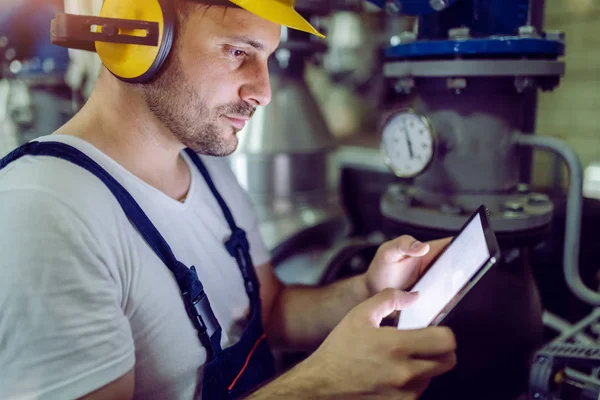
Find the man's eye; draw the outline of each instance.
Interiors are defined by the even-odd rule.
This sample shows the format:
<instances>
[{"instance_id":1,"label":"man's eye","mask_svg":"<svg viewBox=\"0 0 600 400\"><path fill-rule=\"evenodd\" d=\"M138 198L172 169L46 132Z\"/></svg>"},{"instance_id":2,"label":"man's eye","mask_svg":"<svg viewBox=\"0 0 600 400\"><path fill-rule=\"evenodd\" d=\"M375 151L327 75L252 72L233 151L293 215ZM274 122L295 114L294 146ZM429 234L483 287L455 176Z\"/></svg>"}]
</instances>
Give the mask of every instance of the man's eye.
<instances>
[{"instance_id":1,"label":"man's eye","mask_svg":"<svg viewBox=\"0 0 600 400\"><path fill-rule=\"evenodd\" d=\"M248 53L242 50L232 48L231 50L230 48L230 53L232 56L237 58L246 56Z\"/></svg>"}]
</instances>

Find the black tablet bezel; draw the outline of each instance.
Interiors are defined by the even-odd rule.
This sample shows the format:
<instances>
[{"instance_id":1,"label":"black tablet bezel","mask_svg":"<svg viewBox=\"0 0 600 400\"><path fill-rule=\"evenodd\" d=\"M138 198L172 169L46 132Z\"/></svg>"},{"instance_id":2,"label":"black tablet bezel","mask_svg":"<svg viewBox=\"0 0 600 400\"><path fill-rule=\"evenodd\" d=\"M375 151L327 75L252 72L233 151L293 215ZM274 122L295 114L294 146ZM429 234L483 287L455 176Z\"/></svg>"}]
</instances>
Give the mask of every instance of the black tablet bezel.
<instances>
[{"instance_id":1,"label":"black tablet bezel","mask_svg":"<svg viewBox=\"0 0 600 400\"><path fill-rule=\"evenodd\" d=\"M461 228L459 232L446 247L443 251L438 254L435 259L431 262L430 267L421 277L425 276L441 255L453 244L455 240L475 217L479 216L480 218L489 254L489 256L483 264L479 268L472 278L467 281L459 291L436 316L428 326L436 326L441 324L447 316L462 299L491 268L496 263L500 256L500 251L496 236L491 227L489 220L489 211L483 204L468 219ZM396 325L398 327L402 313L400 313Z\"/></svg>"}]
</instances>

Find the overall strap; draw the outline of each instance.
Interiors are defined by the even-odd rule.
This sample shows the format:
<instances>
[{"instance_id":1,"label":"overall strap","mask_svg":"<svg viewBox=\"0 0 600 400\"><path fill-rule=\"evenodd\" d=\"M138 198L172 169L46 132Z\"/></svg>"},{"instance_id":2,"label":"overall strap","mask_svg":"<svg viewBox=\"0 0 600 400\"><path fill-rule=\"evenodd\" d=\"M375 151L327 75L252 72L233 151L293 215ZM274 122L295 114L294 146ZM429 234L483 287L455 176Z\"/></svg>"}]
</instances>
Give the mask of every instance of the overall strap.
<instances>
[{"instance_id":1,"label":"overall strap","mask_svg":"<svg viewBox=\"0 0 600 400\"><path fill-rule=\"evenodd\" d=\"M189 148L185 150L202 175L204 179L218 203L228 223L232 233L231 237L226 241L225 245L230 255L236 259L243 278L244 279L246 291L251 301L253 306L260 305L260 290L259 283L249 251L249 243L245 231L238 227L228 206L216 187L206 167L198 155Z\"/></svg>"},{"instance_id":2,"label":"overall strap","mask_svg":"<svg viewBox=\"0 0 600 400\"><path fill-rule=\"evenodd\" d=\"M56 142L30 142L16 149L0 161L0 170L12 162L26 155L41 156L50 156L65 160L84 168L101 180L107 187L118 201L126 215L142 236L147 243L173 274L181 291L187 311L202 343L207 350L209 359L221 350L220 342L221 338L221 328L214 314L194 266L189 268L176 259L169 245L128 191L120 184L105 170L87 155L69 145Z\"/></svg>"}]
</instances>

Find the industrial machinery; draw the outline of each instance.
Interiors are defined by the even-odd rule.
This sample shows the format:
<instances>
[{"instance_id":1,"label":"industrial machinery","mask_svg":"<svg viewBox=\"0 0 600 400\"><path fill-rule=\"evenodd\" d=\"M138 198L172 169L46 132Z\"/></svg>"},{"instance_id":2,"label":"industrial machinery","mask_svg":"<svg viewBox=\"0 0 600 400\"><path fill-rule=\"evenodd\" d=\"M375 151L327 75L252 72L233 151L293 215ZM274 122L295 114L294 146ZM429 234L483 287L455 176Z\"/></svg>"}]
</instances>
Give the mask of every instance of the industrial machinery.
<instances>
[{"instance_id":1,"label":"industrial machinery","mask_svg":"<svg viewBox=\"0 0 600 400\"><path fill-rule=\"evenodd\" d=\"M384 9L391 18L407 14L419 17L415 30L395 34L385 50L383 73L391 88L381 126L381 157L398 179L388 186L381 200L382 229L388 238L407 233L425 240L454 234L481 203L489 207L493 226L501 243L504 259L485 284L490 300L489 304L468 305L458 310L448 323L457 335L459 365L455 371L433 382L423 398L434 399L452 393L454 398L514 399L527 391L532 355L543 342L542 306L530 263L530 250L546 238L556 207L549 195L531 190L531 150L538 149L552 152L564 161L569 171L563 267L568 286L579 299L591 305L600 305L600 294L584 285L578 270L583 175L581 165L574 151L558 140L534 134L538 90L553 91L559 84L566 67L561 58L565 53L564 33L543 31L543 0L368 0Z\"/></svg>"},{"instance_id":2,"label":"industrial machinery","mask_svg":"<svg viewBox=\"0 0 600 400\"><path fill-rule=\"evenodd\" d=\"M26 141L50 133L64 123L74 110L71 101L71 92L64 83L65 75L70 63L67 50L51 45L48 39L48 24L55 14L63 8L62 1L23 0L0 5L0 157Z\"/></svg>"},{"instance_id":3,"label":"industrial machinery","mask_svg":"<svg viewBox=\"0 0 600 400\"><path fill-rule=\"evenodd\" d=\"M532 192L528 186L531 172L530 148L553 152L564 160L569 170L568 211L564 258L565 277L570 288L582 301L600 306L600 295L583 285L577 270L582 197L582 168L575 152L556 139L533 135L538 90L552 90L558 85L566 67L560 58L565 52L564 33L542 31L543 1L449 0L432 1L372 0L392 14L419 15L418 32L403 32L392 38L392 46L385 50L386 60L383 73L392 83L399 96L410 95L410 110L392 111L382 130L382 150L387 163L399 178L413 178L410 184L391 185L382 202L382 212L389 221L404 230L423 231L454 231L478 205L485 204L491 209L494 228L500 237L520 241L538 239L552 219L553 204L545 194Z\"/></svg>"},{"instance_id":4,"label":"industrial machinery","mask_svg":"<svg viewBox=\"0 0 600 400\"><path fill-rule=\"evenodd\" d=\"M321 231L329 245L333 236L343 236L347 229L345 217L340 207L335 182L335 167L332 156L336 146L335 138L329 130L319 107L310 91L304 78L306 63L313 55L323 53L327 48L323 41L315 40L308 34L283 28L281 42L270 63L272 101L268 106L259 108L253 118L239 135L240 143L230 162L237 179L248 192L256 208L261 225L261 232L269 249L273 251L273 261L276 265L289 248L296 250L307 237L314 239ZM296 9L309 17L327 15L331 10L331 1L304 0L296 2Z\"/></svg>"},{"instance_id":5,"label":"industrial machinery","mask_svg":"<svg viewBox=\"0 0 600 400\"><path fill-rule=\"evenodd\" d=\"M493 1L390 1L383 4L390 13L399 12L420 15L418 33L403 33L391 39L394 46L387 48L384 75L392 81L398 94L415 94L410 103L413 109L394 113L387 121L383 130L382 148L388 163L396 175L403 178L414 178L411 187L393 187L384 201L383 210L386 216L400 223L434 229L455 229L465 211L469 212L481 203L486 203L493 213L495 229L501 233L508 232L512 235L541 228L551 220L553 206L544 195L532 193L518 183L529 180L522 170L527 161L518 147L530 145L528 135L534 132L536 89L550 90L557 86L565 64L557 59L564 53L564 45L559 34L547 35L540 31L543 3L531 4L529 0L511 1Z\"/></svg>"},{"instance_id":6,"label":"industrial machinery","mask_svg":"<svg viewBox=\"0 0 600 400\"><path fill-rule=\"evenodd\" d=\"M531 370L529 395L531 399L547 400L576 399L597 400L600 396L600 309L597 309L588 316L574 326L566 326L558 337L538 351L535 355Z\"/></svg>"}]
</instances>

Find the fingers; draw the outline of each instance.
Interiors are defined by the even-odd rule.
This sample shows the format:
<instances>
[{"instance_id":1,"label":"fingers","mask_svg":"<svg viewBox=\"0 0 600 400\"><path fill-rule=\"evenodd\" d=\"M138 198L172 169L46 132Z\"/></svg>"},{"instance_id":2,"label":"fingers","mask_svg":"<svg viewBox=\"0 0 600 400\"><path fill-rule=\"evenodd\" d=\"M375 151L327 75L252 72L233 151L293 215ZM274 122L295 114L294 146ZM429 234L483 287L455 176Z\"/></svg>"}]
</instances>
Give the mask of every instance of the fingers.
<instances>
[{"instance_id":1,"label":"fingers","mask_svg":"<svg viewBox=\"0 0 600 400\"><path fill-rule=\"evenodd\" d=\"M451 237L428 242L430 249L428 253L423 257L422 262L422 266L429 266L435 257L437 257L449 244L454 238Z\"/></svg>"},{"instance_id":2,"label":"fingers","mask_svg":"<svg viewBox=\"0 0 600 400\"><path fill-rule=\"evenodd\" d=\"M409 293L393 289L386 289L370 298L356 307L352 312L357 317L364 320L374 327L379 327L383 319L395 311L401 310L406 308L413 304L418 298L418 293Z\"/></svg>"},{"instance_id":3,"label":"fingers","mask_svg":"<svg viewBox=\"0 0 600 400\"><path fill-rule=\"evenodd\" d=\"M403 354L407 353L414 358L432 358L445 355L456 350L456 343L455 336L449 328L443 327L433 327L424 329L400 331L403 334L397 338L402 341L399 347Z\"/></svg>"},{"instance_id":4,"label":"fingers","mask_svg":"<svg viewBox=\"0 0 600 400\"><path fill-rule=\"evenodd\" d=\"M406 256L421 257L429 252L429 244L420 242L413 237L408 235L404 235L393 240L387 242L382 245L380 249L383 260L386 263L392 263L398 261Z\"/></svg>"}]
</instances>

